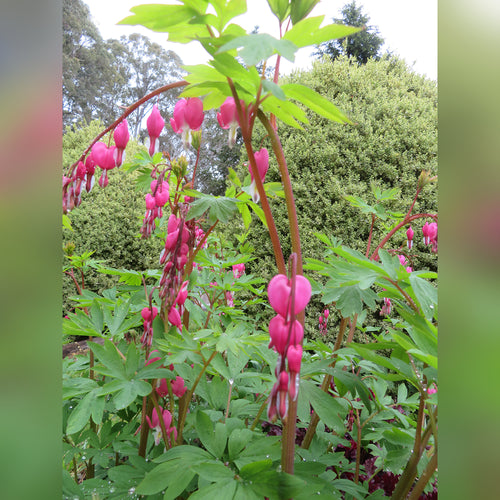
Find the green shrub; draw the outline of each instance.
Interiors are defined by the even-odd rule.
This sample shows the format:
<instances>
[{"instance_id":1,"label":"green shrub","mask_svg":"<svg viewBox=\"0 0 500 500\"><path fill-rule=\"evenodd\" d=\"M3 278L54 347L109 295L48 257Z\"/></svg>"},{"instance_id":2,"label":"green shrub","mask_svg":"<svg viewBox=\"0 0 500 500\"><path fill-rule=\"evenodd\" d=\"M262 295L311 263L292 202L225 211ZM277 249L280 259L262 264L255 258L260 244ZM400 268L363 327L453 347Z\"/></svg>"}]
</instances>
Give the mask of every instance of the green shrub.
<instances>
[{"instance_id":1,"label":"green shrub","mask_svg":"<svg viewBox=\"0 0 500 500\"><path fill-rule=\"evenodd\" d=\"M414 73L399 59L388 57L359 66L345 56L335 61L316 62L311 70L292 74L286 80L310 87L329 99L353 121L355 125L342 125L327 120L314 113L308 113L309 122L302 131L280 123L279 132L292 183L297 209L303 257L322 259L324 246L313 234L319 231L340 239L343 243L364 253L368 239L371 217L350 205L344 197L348 195L360 196L370 203L375 201L370 188L372 183L382 189L399 188L401 193L389 207L392 211L406 213L416 192L418 176L422 170L437 171L437 92L436 83ZM257 219L248 241L256 248L256 258L261 276L269 280L276 271L271 245L265 230ZM270 201L278 232L284 237L283 252L286 260L291 251L285 201L279 198ZM417 257L414 261L416 269L428 268L435 270L435 257L421 242L421 227L425 221L419 220L414 226ZM437 197L435 187L425 187L416 203L414 213L437 211ZM273 153L265 182L280 182L280 175ZM372 243L376 245L387 232L382 221L377 221ZM405 232L400 230L385 248L396 248L405 244ZM308 335L313 335L317 330L317 317L310 313L306 325ZM259 149L261 143L271 151L270 144L263 131L255 140L255 148ZM249 173L244 166L238 171L241 178ZM318 316L324 306L316 303Z\"/></svg>"}]
</instances>

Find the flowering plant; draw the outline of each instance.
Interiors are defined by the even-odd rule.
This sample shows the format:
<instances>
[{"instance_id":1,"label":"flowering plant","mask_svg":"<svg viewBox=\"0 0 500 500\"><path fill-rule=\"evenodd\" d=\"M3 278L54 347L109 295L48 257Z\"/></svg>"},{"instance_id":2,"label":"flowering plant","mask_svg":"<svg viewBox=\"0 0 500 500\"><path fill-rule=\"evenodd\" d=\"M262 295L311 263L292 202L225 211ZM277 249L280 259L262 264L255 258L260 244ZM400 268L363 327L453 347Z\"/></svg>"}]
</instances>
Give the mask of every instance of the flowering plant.
<instances>
[{"instance_id":1,"label":"flowering plant","mask_svg":"<svg viewBox=\"0 0 500 500\"><path fill-rule=\"evenodd\" d=\"M66 272L72 275L78 294L76 312L64 320L64 334L90 337L88 359L65 360L64 399L65 495L89 497L89 492L112 500L131 495L152 498L309 498L312 490L329 498L368 498L389 477L394 476L392 498L419 498L436 470L437 389L436 316L435 274L404 267L401 257L412 259L402 248L385 249L394 234L422 218L433 219L424 229L424 242L437 251L437 214L412 214L415 201L431 177L422 174L412 206L404 218L397 220L370 255L375 220L392 218L379 204L374 209L355 196L348 200L372 215L366 255L346 248L324 234L317 235L327 248L324 261L303 259L292 185L278 134L278 120L299 128L309 120L301 105L339 124L352 122L328 100L307 86L278 83L280 57L292 60L297 49L354 33L360 29L333 24L322 27L323 17L307 17L318 0L267 1L280 27L280 38L250 33L230 21L247 10L245 0L182 1L180 5L145 5L132 8L133 14L121 22L167 32L170 40L182 43L197 39L212 58L207 65L188 66L186 80L164 86L128 107L122 116L95 139L63 178L63 211L68 217L82 203L81 186L94 176L95 166L102 170L99 186L108 186L107 170L121 167L128 138L126 117L146 101L172 88L185 87L169 121L174 133L181 133L185 150L196 152L192 165L186 155L175 158L157 148L166 122L156 105L147 120L150 147L123 168L139 171L146 192L141 238L161 237L164 241L158 268L142 272L93 264L100 272L119 276L120 285L99 295L85 289L83 268L87 257L70 255ZM225 196L209 196L194 189L202 146L204 111L219 107L218 124L229 131L229 144L233 144L237 126L241 130L251 179L245 184L233 170ZM240 212L246 232L251 231L252 211L269 233L277 271L269 283L246 271L245 264L253 260L253 250L240 234L237 248L217 236L217 225L227 223ZM276 194L264 183L271 155L278 165L287 210L292 251L287 265L269 201ZM304 338L304 318L312 296L317 294L328 307L320 324L332 323L331 310L340 315L335 345ZM383 326L372 343L354 343L354 333L369 310L376 310L378 298L385 300ZM256 149L252 140L256 119L265 127L269 148ZM277 55L273 81L255 67ZM395 193L373 190L378 202L390 199ZM272 309L276 315L268 322L262 320L262 311ZM98 141L112 130L115 145ZM327 280L303 276L305 268ZM414 232L408 229L409 251ZM381 350L390 351L390 357L377 353ZM80 281L73 271L80 266ZM342 348L347 325L350 331Z\"/></svg>"}]
</instances>

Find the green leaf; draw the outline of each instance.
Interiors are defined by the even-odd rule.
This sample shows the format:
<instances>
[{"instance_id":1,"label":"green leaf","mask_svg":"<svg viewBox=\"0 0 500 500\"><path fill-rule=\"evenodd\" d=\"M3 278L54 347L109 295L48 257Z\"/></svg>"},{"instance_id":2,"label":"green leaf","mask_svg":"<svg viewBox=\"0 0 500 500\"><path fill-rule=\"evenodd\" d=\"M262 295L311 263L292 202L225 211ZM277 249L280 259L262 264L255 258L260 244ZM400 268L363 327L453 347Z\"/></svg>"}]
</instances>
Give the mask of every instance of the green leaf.
<instances>
[{"instance_id":1,"label":"green leaf","mask_svg":"<svg viewBox=\"0 0 500 500\"><path fill-rule=\"evenodd\" d=\"M213 457L206 451L200 447L187 445L180 445L172 448L162 455L153 460L156 462L161 463L177 459L181 459L184 464L191 465L206 462Z\"/></svg>"},{"instance_id":2,"label":"green leaf","mask_svg":"<svg viewBox=\"0 0 500 500\"><path fill-rule=\"evenodd\" d=\"M277 17L279 21L283 22L288 16L290 12L289 0L267 0L268 4L270 8L273 13Z\"/></svg>"},{"instance_id":3,"label":"green leaf","mask_svg":"<svg viewBox=\"0 0 500 500\"><path fill-rule=\"evenodd\" d=\"M344 408L335 398L321 390L321 389L311 382L303 380L301 382L301 390L305 390L313 408L316 412L323 423L334 430L338 433L344 433L344 417L347 412Z\"/></svg>"},{"instance_id":4,"label":"green leaf","mask_svg":"<svg viewBox=\"0 0 500 500\"><path fill-rule=\"evenodd\" d=\"M191 84L198 83L203 83L207 81L222 82L227 82L226 76L222 74L214 68L205 64L198 64L200 65L184 66L183 67L184 70L188 71L188 75L183 78Z\"/></svg>"},{"instance_id":5,"label":"green leaf","mask_svg":"<svg viewBox=\"0 0 500 500\"><path fill-rule=\"evenodd\" d=\"M161 491L171 483L176 485L177 475L183 471L190 471L190 468L184 466L180 460L172 460L167 462L166 462L159 465L149 472L146 475L142 482L136 487L136 493L142 495L152 495ZM193 472L191 478L195 475Z\"/></svg>"},{"instance_id":6,"label":"green leaf","mask_svg":"<svg viewBox=\"0 0 500 500\"><path fill-rule=\"evenodd\" d=\"M253 434L251 430L244 428L246 429L235 429L229 437L228 444L228 449L229 458L232 462L238 457L241 452L250 441L252 438Z\"/></svg>"},{"instance_id":7,"label":"green leaf","mask_svg":"<svg viewBox=\"0 0 500 500\"><path fill-rule=\"evenodd\" d=\"M92 323L95 328L97 332L102 333L104 325L103 313L100 304L98 300L93 300L93 302L90 311L90 316Z\"/></svg>"},{"instance_id":8,"label":"green leaf","mask_svg":"<svg viewBox=\"0 0 500 500\"><path fill-rule=\"evenodd\" d=\"M281 86L281 88L285 93L288 98L294 99L300 102L315 112L324 117L336 122L353 124L344 114L340 112L336 106L327 99L308 87L300 84L295 84L289 83Z\"/></svg>"},{"instance_id":9,"label":"green leaf","mask_svg":"<svg viewBox=\"0 0 500 500\"><path fill-rule=\"evenodd\" d=\"M129 380L131 381L120 380L119 382L121 389L113 395L113 401L117 410L122 409L128 406L139 396L143 397L148 395L151 393L152 389L151 385L147 382L143 380Z\"/></svg>"},{"instance_id":10,"label":"green leaf","mask_svg":"<svg viewBox=\"0 0 500 500\"><path fill-rule=\"evenodd\" d=\"M297 49L296 45L287 40L281 39L277 39L267 34L252 34L244 36L237 37L220 47L216 54L222 53L229 50L241 48L239 55L247 66L253 66L277 53L281 55L293 63L295 58L295 53Z\"/></svg>"},{"instance_id":11,"label":"green leaf","mask_svg":"<svg viewBox=\"0 0 500 500\"><path fill-rule=\"evenodd\" d=\"M63 227L73 232L74 231L72 227L71 222L69 218L66 214L63 214L62 217L62 223Z\"/></svg>"},{"instance_id":12,"label":"green leaf","mask_svg":"<svg viewBox=\"0 0 500 500\"><path fill-rule=\"evenodd\" d=\"M92 407L95 400L97 398L99 389L94 389L83 397L71 413L68 419L66 430L66 434L73 434L81 430L86 424L89 420L90 416L92 412Z\"/></svg>"},{"instance_id":13,"label":"green leaf","mask_svg":"<svg viewBox=\"0 0 500 500\"><path fill-rule=\"evenodd\" d=\"M383 269L384 269L392 280L397 280L397 275L399 270L401 266L401 263L396 255L390 255L385 249L380 249L378 253L382 264Z\"/></svg>"},{"instance_id":14,"label":"green leaf","mask_svg":"<svg viewBox=\"0 0 500 500\"><path fill-rule=\"evenodd\" d=\"M351 373L345 372L342 370L336 369L334 377L336 380L336 384L338 380L339 381L346 386L351 393L354 398L357 393L368 410L371 414L372 408L370 398L371 394L370 394L369 390L359 377Z\"/></svg>"},{"instance_id":15,"label":"green leaf","mask_svg":"<svg viewBox=\"0 0 500 500\"><path fill-rule=\"evenodd\" d=\"M217 219L226 224L230 220L237 208L238 200L232 198L220 197L204 197L196 200L192 203L189 211L187 220L199 217L209 209L209 222L214 223Z\"/></svg>"},{"instance_id":16,"label":"green leaf","mask_svg":"<svg viewBox=\"0 0 500 500\"><path fill-rule=\"evenodd\" d=\"M140 359L139 351L134 342L131 342L127 351L126 359L125 364L126 377L131 378L137 371L139 369Z\"/></svg>"},{"instance_id":17,"label":"green leaf","mask_svg":"<svg viewBox=\"0 0 500 500\"><path fill-rule=\"evenodd\" d=\"M265 78L262 82L263 89L268 92L272 93L274 96L280 100L285 101L286 99L285 93L283 91L280 87L280 86L276 84L270 80L266 79Z\"/></svg>"},{"instance_id":18,"label":"green leaf","mask_svg":"<svg viewBox=\"0 0 500 500\"><path fill-rule=\"evenodd\" d=\"M311 11L318 2L319 4L319 0L293 0L291 3L291 10L290 15L292 22L294 25L306 17Z\"/></svg>"},{"instance_id":19,"label":"green leaf","mask_svg":"<svg viewBox=\"0 0 500 500\"><path fill-rule=\"evenodd\" d=\"M336 479L333 484L336 489L347 493L351 495L355 498L361 500L365 499L367 493L365 489L352 481L345 479Z\"/></svg>"},{"instance_id":20,"label":"green leaf","mask_svg":"<svg viewBox=\"0 0 500 500\"><path fill-rule=\"evenodd\" d=\"M74 378L68 379L63 380L63 400L69 399L76 396L87 393L91 391L98 386L95 380L87 378L82 378Z\"/></svg>"},{"instance_id":21,"label":"green leaf","mask_svg":"<svg viewBox=\"0 0 500 500\"><path fill-rule=\"evenodd\" d=\"M175 472L174 477L170 476L171 482L168 486L163 497L163 500L174 500L178 498L189 484L195 475L196 474L193 468L182 465Z\"/></svg>"},{"instance_id":22,"label":"green leaf","mask_svg":"<svg viewBox=\"0 0 500 500\"><path fill-rule=\"evenodd\" d=\"M248 230L249 227L251 223L251 214L249 209L246 203L238 203L237 207L242 217L245 229Z\"/></svg>"},{"instance_id":23,"label":"green leaf","mask_svg":"<svg viewBox=\"0 0 500 500\"><path fill-rule=\"evenodd\" d=\"M248 480L252 479L256 477L263 472L269 469L272 466L273 462L270 458L268 459L261 460L244 465L240 470L240 475L243 479Z\"/></svg>"},{"instance_id":24,"label":"green leaf","mask_svg":"<svg viewBox=\"0 0 500 500\"><path fill-rule=\"evenodd\" d=\"M102 345L88 341L87 344L97 358L108 370L111 375L119 379L126 379L125 367L122 359L118 353L114 344L109 340L105 340L104 345Z\"/></svg>"},{"instance_id":25,"label":"green leaf","mask_svg":"<svg viewBox=\"0 0 500 500\"><path fill-rule=\"evenodd\" d=\"M216 458L220 458L217 453L216 448L214 445L214 437L215 431L212 422L210 418L204 411L198 410L196 414L195 428L201 441L206 449Z\"/></svg>"},{"instance_id":26,"label":"green leaf","mask_svg":"<svg viewBox=\"0 0 500 500\"><path fill-rule=\"evenodd\" d=\"M360 31L364 28L358 27L353 27L341 24L331 24L319 29L319 27L325 16L319 16L300 20L282 37L290 41L300 48L312 45L318 45L324 42L345 37Z\"/></svg>"},{"instance_id":27,"label":"green leaf","mask_svg":"<svg viewBox=\"0 0 500 500\"><path fill-rule=\"evenodd\" d=\"M260 206L253 202L253 201L250 200L246 202L249 205L259 218L263 224L266 229L268 228L267 221L264 212Z\"/></svg>"},{"instance_id":28,"label":"green leaf","mask_svg":"<svg viewBox=\"0 0 500 500\"><path fill-rule=\"evenodd\" d=\"M213 483L208 486L203 487L196 491L191 495L189 497L190 500L205 500L209 499L226 500L233 500L238 483L231 478L224 481Z\"/></svg>"},{"instance_id":29,"label":"green leaf","mask_svg":"<svg viewBox=\"0 0 500 500\"><path fill-rule=\"evenodd\" d=\"M220 463L205 463L192 466L192 470L198 474L204 479L211 482L218 482L233 478L235 474L231 469L227 467Z\"/></svg>"},{"instance_id":30,"label":"green leaf","mask_svg":"<svg viewBox=\"0 0 500 500\"><path fill-rule=\"evenodd\" d=\"M141 25L157 32L170 32L173 26L181 24L186 24L192 19L200 13L195 10L182 5L168 5L148 4L133 7L129 10L134 14L125 18L117 23L121 25Z\"/></svg>"},{"instance_id":31,"label":"green leaf","mask_svg":"<svg viewBox=\"0 0 500 500\"><path fill-rule=\"evenodd\" d=\"M409 280L424 315L427 320L432 320L433 317L436 311L437 299L437 289L430 283L419 276L412 273L411 272Z\"/></svg>"}]
</instances>

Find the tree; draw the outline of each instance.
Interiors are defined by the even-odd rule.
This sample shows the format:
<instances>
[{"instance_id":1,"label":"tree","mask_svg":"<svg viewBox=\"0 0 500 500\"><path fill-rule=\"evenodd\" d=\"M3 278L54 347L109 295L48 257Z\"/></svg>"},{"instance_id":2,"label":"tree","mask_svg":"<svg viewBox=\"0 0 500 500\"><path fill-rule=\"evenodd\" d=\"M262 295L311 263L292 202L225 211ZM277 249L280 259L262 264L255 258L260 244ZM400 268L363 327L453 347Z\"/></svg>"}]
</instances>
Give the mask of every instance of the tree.
<instances>
[{"instance_id":1,"label":"tree","mask_svg":"<svg viewBox=\"0 0 500 500\"><path fill-rule=\"evenodd\" d=\"M128 36L122 36L119 41L115 40L107 40L116 57L116 63L122 74L126 74L128 79L121 95L121 99L129 104L140 99L155 89L175 81L181 80L184 73L181 69L182 61L176 53L165 49L158 44L151 41L148 37L135 33ZM139 108L129 119L131 133L134 138L138 138L144 118L149 114L154 103L158 103L172 111L177 97L181 90L176 89L163 94L154 102L150 101Z\"/></svg>"},{"instance_id":2,"label":"tree","mask_svg":"<svg viewBox=\"0 0 500 500\"><path fill-rule=\"evenodd\" d=\"M341 11L343 18L339 19L334 18L333 21L338 24L343 24L356 27L366 27L363 31L357 33L346 38L329 41L324 43L319 46L314 54L320 58L327 55L333 60L337 59L341 55L345 55L356 58L358 64L365 64L371 58L380 59L379 51L385 40L379 36L378 27L368 26L370 18L362 13L362 7L357 6L355 0L349 4L345 4Z\"/></svg>"},{"instance_id":3,"label":"tree","mask_svg":"<svg viewBox=\"0 0 500 500\"><path fill-rule=\"evenodd\" d=\"M158 44L152 42L145 36L138 34L123 36L119 40L111 39L104 41L91 19L88 7L80 0L64 0L63 9L63 121L65 125L75 124L83 121L88 124L96 118L107 124L113 122L123 112L123 108L143 97L153 90L170 82L182 79L181 60L175 52L166 50ZM137 109L128 119L132 136L137 139L140 135L141 125L153 106L151 102ZM171 112L180 90L175 90L159 97L157 102L167 106Z\"/></svg>"},{"instance_id":4,"label":"tree","mask_svg":"<svg viewBox=\"0 0 500 500\"><path fill-rule=\"evenodd\" d=\"M109 96L114 94L116 88L122 87L126 82L113 63L113 56L108 50L97 28L91 19L88 7L80 0L63 0L63 121L65 125L84 121L89 124L92 119L99 118L105 121L114 116L112 112L112 100Z\"/></svg>"}]
</instances>

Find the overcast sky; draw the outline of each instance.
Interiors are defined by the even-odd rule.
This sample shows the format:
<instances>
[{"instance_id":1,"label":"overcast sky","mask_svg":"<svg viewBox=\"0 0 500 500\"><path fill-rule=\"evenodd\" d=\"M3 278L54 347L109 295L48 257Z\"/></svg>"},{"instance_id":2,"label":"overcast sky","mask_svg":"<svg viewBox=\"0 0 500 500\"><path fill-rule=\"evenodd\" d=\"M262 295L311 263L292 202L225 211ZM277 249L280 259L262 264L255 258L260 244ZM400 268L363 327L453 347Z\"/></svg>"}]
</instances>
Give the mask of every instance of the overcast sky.
<instances>
[{"instance_id":1,"label":"overcast sky","mask_svg":"<svg viewBox=\"0 0 500 500\"><path fill-rule=\"evenodd\" d=\"M370 17L369 26L376 26L385 42L382 51L388 50L400 56L418 73L423 74L432 79L437 80L437 0L365 0L356 2L363 7L363 12ZM186 45L170 43L166 41L166 34L156 33L138 26L115 25L130 14L130 8L141 3L178 3L174 1L136 0L83 0L89 6L93 21L98 27L103 38L116 38L136 32L144 34L167 49L175 51L187 65L206 62L208 55L197 41ZM234 21L250 32L255 26L259 26L259 32L278 36L277 20L270 12L266 0L247 0L248 12ZM312 10L311 15L325 15L325 22L335 17L340 17L340 9L350 0L323 0ZM311 65L311 48L306 48L299 51L294 64L282 59L282 72L286 73L297 67L306 68Z\"/></svg>"}]
</instances>

